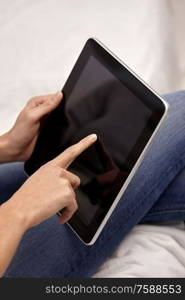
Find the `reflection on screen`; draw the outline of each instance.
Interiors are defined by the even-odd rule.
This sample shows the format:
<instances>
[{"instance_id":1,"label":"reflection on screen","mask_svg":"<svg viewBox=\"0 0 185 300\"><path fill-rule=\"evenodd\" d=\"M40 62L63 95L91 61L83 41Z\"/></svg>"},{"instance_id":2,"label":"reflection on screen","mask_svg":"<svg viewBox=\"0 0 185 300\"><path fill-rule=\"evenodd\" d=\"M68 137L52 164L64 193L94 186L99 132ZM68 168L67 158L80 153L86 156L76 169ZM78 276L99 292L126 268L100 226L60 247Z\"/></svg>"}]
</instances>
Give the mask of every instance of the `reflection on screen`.
<instances>
[{"instance_id":1,"label":"reflection on screen","mask_svg":"<svg viewBox=\"0 0 185 300\"><path fill-rule=\"evenodd\" d=\"M70 166L69 170L78 175L81 179L81 185L77 192L77 199L79 208L76 214L87 225L90 223L96 212L102 208L102 212L111 205L127 177L130 168L136 157L131 157L127 160L135 144L151 115L151 111L131 92L102 65L92 55L88 61L70 96L66 101L64 110L65 114L65 129L61 138L61 143L62 147L70 142L74 143L90 133L98 133L98 141L91 148L86 151Z\"/></svg>"}]
</instances>

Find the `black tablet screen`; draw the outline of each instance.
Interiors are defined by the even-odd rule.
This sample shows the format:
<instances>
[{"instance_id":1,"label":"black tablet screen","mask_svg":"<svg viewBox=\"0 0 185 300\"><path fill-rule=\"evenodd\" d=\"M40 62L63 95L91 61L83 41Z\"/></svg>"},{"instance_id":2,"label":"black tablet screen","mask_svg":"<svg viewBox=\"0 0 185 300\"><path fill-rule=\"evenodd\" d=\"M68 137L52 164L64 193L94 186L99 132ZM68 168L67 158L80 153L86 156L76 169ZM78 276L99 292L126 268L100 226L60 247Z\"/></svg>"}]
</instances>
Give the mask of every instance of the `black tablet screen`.
<instances>
[{"instance_id":1,"label":"black tablet screen","mask_svg":"<svg viewBox=\"0 0 185 300\"><path fill-rule=\"evenodd\" d=\"M152 122L153 112L143 101L109 70L93 55L89 55L70 93L66 96L64 87L64 95L65 97L60 106L48 119L40 136L32 157L27 163L27 168L31 174L40 166L60 153L69 146L89 134L93 133L97 133L98 139L96 143L78 157L71 165L68 170L78 175L81 180L81 184L76 193L78 205L78 210L69 222L76 230L83 231L85 227L89 227L89 231L97 228L106 214L131 171L139 156L155 128Z\"/></svg>"},{"instance_id":2,"label":"black tablet screen","mask_svg":"<svg viewBox=\"0 0 185 300\"><path fill-rule=\"evenodd\" d=\"M65 105L65 112L67 120L67 126L64 134L61 138L61 143L67 144L73 140L78 140L82 137L94 132L98 134L99 139L98 144L84 153L69 169L81 177L81 188L77 191L79 208L78 214L87 226L91 222L100 205L105 206L107 201L108 207L112 203L127 177L130 168L135 159L130 157L129 162L127 159L136 142L150 117L152 112L131 92L102 65L95 57L91 56L88 61Z\"/></svg>"}]
</instances>

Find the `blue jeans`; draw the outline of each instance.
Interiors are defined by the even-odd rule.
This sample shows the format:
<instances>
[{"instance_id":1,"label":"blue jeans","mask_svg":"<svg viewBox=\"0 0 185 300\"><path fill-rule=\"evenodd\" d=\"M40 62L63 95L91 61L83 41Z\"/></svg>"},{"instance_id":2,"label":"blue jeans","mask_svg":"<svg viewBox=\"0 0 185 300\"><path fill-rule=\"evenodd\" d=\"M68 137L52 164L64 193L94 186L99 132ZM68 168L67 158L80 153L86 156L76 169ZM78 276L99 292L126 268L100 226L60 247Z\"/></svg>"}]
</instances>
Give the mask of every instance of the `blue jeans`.
<instances>
[{"instance_id":1,"label":"blue jeans","mask_svg":"<svg viewBox=\"0 0 185 300\"><path fill-rule=\"evenodd\" d=\"M89 277L93 275L97 269L116 248L124 238L129 231L138 223L185 220L185 91L170 94L165 96L170 105L169 114L157 135L151 145L150 148L137 172L95 244L91 246L87 246L82 243L70 229L67 225L62 225L58 224L56 216L31 229L25 234L9 267L5 274L5 277ZM23 171L23 163L12 163L6 164L0 166L0 195L1 201L6 201L19 188L26 178Z\"/></svg>"}]
</instances>

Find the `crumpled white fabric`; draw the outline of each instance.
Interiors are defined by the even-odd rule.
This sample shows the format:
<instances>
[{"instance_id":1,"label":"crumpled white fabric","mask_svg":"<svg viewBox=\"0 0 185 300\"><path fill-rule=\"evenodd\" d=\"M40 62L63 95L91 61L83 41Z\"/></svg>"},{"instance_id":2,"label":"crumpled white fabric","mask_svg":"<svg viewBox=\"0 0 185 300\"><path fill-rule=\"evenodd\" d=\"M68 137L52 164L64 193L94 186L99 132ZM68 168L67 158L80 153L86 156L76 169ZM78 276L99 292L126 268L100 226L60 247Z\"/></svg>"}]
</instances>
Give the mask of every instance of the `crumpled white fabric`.
<instances>
[{"instance_id":1,"label":"crumpled white fabric","mask_svg":"<svg viewBox=\"0 0 185 300\"><path fill-rule=\"evenodd\" d=\"M93 277L142 277L185 277L185 227L183 222L179 222L179 223L151 225L138 225L130 232L111 257L110 256Z\"/></svg>"},{"instance_id":2,"label":"crumpled white fabric","mask_svg":"<svg viewBox=\"0 0 185 300\"><path fill-rule=\"evenodd\" d=\"M61 89L85 42L90 36L96 36L147 82L160 93L167 92L184 88L185 78L185 61L184 57L185 49L185 22L184 17L185 1L181 0L142 0L138 1L132 0L96 0L92 1L80 0L34 0L30 1L16 0L0 1L0 38L1 42L0 51L0 134L9 129L20 110L31 96L48 93ZM100 269L96 276L116 277L137 276L181 276L185 274L184 269L185 258L183 249L185 240L183 228L159 226L140 225L135 227L113 255Z\"/></svg>"}]
</instances>

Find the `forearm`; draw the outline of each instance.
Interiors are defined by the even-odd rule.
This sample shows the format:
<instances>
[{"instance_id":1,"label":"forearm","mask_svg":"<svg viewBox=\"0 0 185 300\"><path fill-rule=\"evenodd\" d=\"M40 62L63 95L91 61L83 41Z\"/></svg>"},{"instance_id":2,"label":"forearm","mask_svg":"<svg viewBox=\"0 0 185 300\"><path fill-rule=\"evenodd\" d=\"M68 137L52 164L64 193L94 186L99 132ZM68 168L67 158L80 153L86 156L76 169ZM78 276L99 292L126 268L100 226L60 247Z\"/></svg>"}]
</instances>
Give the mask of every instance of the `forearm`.
<instances>
[{"instance_id":1,"label":"forearm","mask_svg":"<svg viewBox=\"0 0 185 300\"><path fill-rule=\"evenodd\" d=\"M14 150L9 140L9 134L8 132L6 133L5 134L0 136L0 163L14 161L15 159L15 155L13 154Z\"/></svg>"},{"instance_id":2,"label":"forearm","mask_svg":"<svg viewBox=\"0 0 185 300\"><path fill-rule=\"evenodd\" d=\"M0 206L0 277L3 275L9 264L17 248L22 237L26 231L27 230L26 225L25 219L24 218L16 209L12 200L7 201L7 202Z\"/></svg>"}]
</instances>

